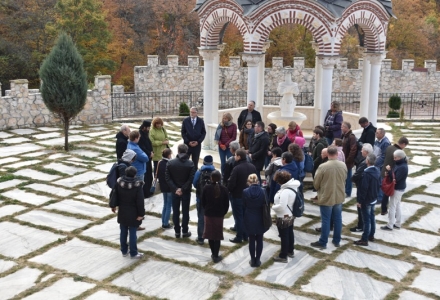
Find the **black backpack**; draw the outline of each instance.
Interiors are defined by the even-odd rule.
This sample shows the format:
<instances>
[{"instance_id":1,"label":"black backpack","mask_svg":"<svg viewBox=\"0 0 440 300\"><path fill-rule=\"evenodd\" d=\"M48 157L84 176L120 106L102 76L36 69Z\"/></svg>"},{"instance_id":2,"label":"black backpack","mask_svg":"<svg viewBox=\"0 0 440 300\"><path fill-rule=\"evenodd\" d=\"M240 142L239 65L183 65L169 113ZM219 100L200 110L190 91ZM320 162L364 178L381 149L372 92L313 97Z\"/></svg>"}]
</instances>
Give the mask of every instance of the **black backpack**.
<instances>
[{"instance_id":1,"label":"black backpack","mask_svg":"<svg viewBox=\"0 0 440 300\"><path fill-rule=\"evenodd\" d=\"M117 182L117 180L119 177L119 173L118 169L119 165L118 163L114 163L111 168L106 178L106 182L109 187L113 189Z\"/></svg>"},{"instance_id":2,"label":"black backpack","mask_svg":"<svg viewBox=\"0 0 440 300\"><path fill-rule=\"evenodd\" d=\"M293 208L288 207L291 211L294 217L298 218L302 216L304 211L304 200L303 195L301 192L297 192L297 191L291 188L285 188L294 191L295 195L296 195L295 200L293 206Z\"/></svg>"},{"instance_id":3,"label":"black backpack","mask_svg":"<svg viewBox=\"0 0 440 300\"><path fill-rule=\"evenodd\" d=\"M212 170L202 170L197 184L196 193L197 197L201 198L203 189L207 184L211 184L211 173L214 171Z\"/></svg>"}]
</instances>

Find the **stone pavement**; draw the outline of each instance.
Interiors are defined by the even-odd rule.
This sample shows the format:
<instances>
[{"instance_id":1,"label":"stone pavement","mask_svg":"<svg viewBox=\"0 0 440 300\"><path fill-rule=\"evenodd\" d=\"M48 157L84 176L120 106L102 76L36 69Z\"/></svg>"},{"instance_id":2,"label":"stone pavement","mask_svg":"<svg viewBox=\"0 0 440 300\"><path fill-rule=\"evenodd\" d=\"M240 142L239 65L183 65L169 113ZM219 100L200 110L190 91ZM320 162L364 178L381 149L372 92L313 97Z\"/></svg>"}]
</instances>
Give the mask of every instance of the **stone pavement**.
<instances>
[{"instance_id":1,"label":"stone pavement","mask_svg":"<svg viewBox=\"0 0 440 300\"><path fill-rule=\"evenodd\" d=\"M279 250L280 244L276 228L272 227L266 234L261 268L250 268L247 244L235 245L225 240L220 248L225 260L215 265L211 262L209 245L199 246L194 240L197 219L194 194L192 201L190 230L194 233L190 239L174 239L172 230L162 231L160 216L163 197L159 194L145 201L147 215L143 224L147 229L138 233L138 248L146 254L143 260L134 260L122 257L119 247L119 230L115 214L107 207L109 190L103 181L114 160L114 138L120 123L86 127L72 126L70 140L73 144L72 151L66 153L61 149L64 142L61 128L46 127L0 131L0 299L151 299L155 298L178 299L385 299L440 299L440 141L440 123L413 123L403 126L388 123L389 132L397 138L405 134L411 141L406 151L410 158L410 177L402 205L403 229L390 232L377 230L375 242L366 247L355 246L352 242L360 236L349 231L356 221L355 199L346 199L343 211L343 240L339 249L329 244L328 249L320 251L310 247L310 243L319 239L313 227L320 226L319 207L307 200L305 215L295 221L295 257L286 264L274 263L271 259ZM175 145L180 141L178 122L168 122L166 126ZM229 239L234 233L228 230L233 221L230 212L225 219L225 238ZM386 223L386 216L377 216L378 227ZM304 195L309 199L316 194L308 190ZM129 124L136 129L140 124Z\"/></svg>"}]
</instances>

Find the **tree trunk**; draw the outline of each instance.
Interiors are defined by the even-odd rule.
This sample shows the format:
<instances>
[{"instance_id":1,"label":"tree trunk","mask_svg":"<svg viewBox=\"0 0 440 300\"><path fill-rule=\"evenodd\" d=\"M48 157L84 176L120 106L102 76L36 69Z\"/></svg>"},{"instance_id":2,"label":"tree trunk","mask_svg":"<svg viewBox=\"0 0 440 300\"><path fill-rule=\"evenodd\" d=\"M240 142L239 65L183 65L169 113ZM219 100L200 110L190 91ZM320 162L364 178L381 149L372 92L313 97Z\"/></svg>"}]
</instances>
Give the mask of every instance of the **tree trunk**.
<instances>
[{"instance_id":1,"label":"tree trunk","mask_svg":"<svg viewBox=\"0 0 440 300\"><path fill-rule=\"evenodd\" d=\"M65 143L65 151L67 152L69 151L68 138L69 121L68 117L67 119L64 119L64 127Z\"/></svg>"}]
</instances>

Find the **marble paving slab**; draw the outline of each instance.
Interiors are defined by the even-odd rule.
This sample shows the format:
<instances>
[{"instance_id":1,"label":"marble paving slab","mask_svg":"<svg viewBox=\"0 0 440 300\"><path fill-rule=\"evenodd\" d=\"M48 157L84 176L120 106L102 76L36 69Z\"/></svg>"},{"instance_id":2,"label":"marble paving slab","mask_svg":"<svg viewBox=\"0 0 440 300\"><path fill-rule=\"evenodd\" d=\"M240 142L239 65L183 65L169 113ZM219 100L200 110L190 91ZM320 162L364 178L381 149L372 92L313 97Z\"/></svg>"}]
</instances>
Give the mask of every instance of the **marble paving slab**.
<instances>
[{"instance_id":1,"label":"marble paving slab","mask_svg":"<svg viewBox=\"0 0 440 300\"><path fill-rule=\"evenodd\" d=\"M440 208L433 208L429 213L423 216L421 216L419 220L414 222L409 226L411 227L418 228L430 231L437 233L439 233L440 227Z\"/></svg>"},{"instance_id":2,"label":"marble paving slab","mask_svg":"<svg viewBox=\"0 0 440 300\"><path fill-rule=\"evenodd\" d=\"M221 246L232 247L236 245L236 244L229 241L229 239L233 238L237 235L234 233L230 233L224 230L223 234L224 238L225 239L221 241ZM189 230L192 234L190 239L194 240L198 237L197 230L197 226L195 225L191 225L191 224L188 226ZM172 229L164 230L161 234L161 235L166 236L173 238L175 238L175 233L174 228L170 228ZM209 241L205 240L205 244ZM160 224L159 228L162 225Z\"/></svg>"},{"instance_id":3,"label":"marble paving slab","mask_svg":"<svg viewBox=\"0 0 440 300\"><path fill-rule=\"evenodd\" d=\"M27 177L38 180L43 181L52 181L57 179L61 177L58 175L53 175L34 170L30 169L25 169L27 170L20 170L14 173L14 175L19 176Z\"/></svg>"},{"instance_id":4,"label":"marble paving slab","mask_svg":"<svg viewBox=\"0 0 440 300\"><path fill-rule=\"evenodd\" d=\"M34 224L36 225L47 226L57 230L66 231L72 231L78 228L84 227L91 222L90 220L74 218L75 217L66 216L54 213L38 210L33 210L15 217L16 219Z\"/></svg>"},{"instance_id":5,"label":"marble paving slab","mask_svg":"<svg viewBox=\"0 0 440 300\"><path fill-rule=\"evenodd\" d=\"M59 137L61 138L57 138L41 141L37 141L37 143L48 146L64 145L65 141L65 138L63 137ZM69 135L69 143L81 141L87 141L92 140L90 139L92 138L79 135Z\"/></svg>"},{"instance_id":6,"label":"marble paving slab","mask_svg":"<svg viewBox=\"0 0 440 300\"><path fill-rule=\"evenodd\" d=\"M51 204L42 208L52 210L52 209L66 212L88 216L96 218L101 218L113 213L110 208L106 208L104 207L91 204L73 200L63 200L63 201Z\"/></svg>"},{"instance_id":7,"label":"marble paving slab","mask_svg":"<svg viewBox=\"0 0 440 300\"><path fill-rule=\"evenodd\" d=\"M306 271L320 261L320 260L310 255L306 252L297 250L294 254L294 258L290 259L287 264L281 263L274 263L268 268L263 270L255 279L258 280L284 285L289 287L293 285Z\"/></svg>"},{"instance_id":8,"label":"marble paving slab","mask_svg":"<svg viewBox=\"0 0 440 300\"><path fill-rule=\"evenodd\" d=\"M91 158L95 158L101 156L102 154L102 153L89 150L80 149L76 150L70 151L70 153L74 154Z\"/></svg>"},{"instance_id":9,"label":"marble paving slab","mask_svg":"<svg viewBox=\"0 0 440 300\"><path fill-rule=\"evenodd\" d=\"M377 255L373 255L348 249L339 255L334 261L343 263L360 268L367 268L380 274L384 276L395 280L400 282L406 275L414 266L413 264L402 261L387 258Z\"/></svg>"},{"instance_id":10,"label":"marble paving slab","mask_svg":"<svg viewBox=\"0 0 440 300\"><path fill-rule=\"evenodd\" d=\"M6 157L8 158L0 159L0 165L4 166L6 164L13 162L20 161L20 159L15 157Z\"/></svg>"},{"instance_id":11,"label":"marble paving slab","mask_svg":"<svg viewBox=\"0 0 440 300\"><path fill-rule=\"evenodd\" d=\"M399 299L397 300L431 300L433 299L422 295L420 295L410 291L405 291L399 294Z\"/></svg>"},{"instance_id":12,"label":"marble paving slab","mask_svg":"<svg viewBox=\"0 0 440 300\"><path fill-rule=\"evenodd\" d=\"M417 211L423 207L422 205L402 201L401 204L401 216L402 224L403 224L412 216L417 213ZM382 215L378 214L377 216L376 214L376 221L382 221L388 223L388 214L384 215ZM378 230L377 228L376 233Z\"/></svg>"},{"instance_id":13,"label":"marble paving slab","mask_svg":"<svg viewBox=\"0 0 440 300\"><path fill-rule=\"evenodd\" d=\"M413 133L411 134L418 133L432 133L432 130L424 130L408 129L400 129L401 132L408 133Z\"/></svg>"},{"instance_id":14,"label":"marble paving slab","mask_svg":"<svg viewBox=\"0 0 440 300\"><path fill-rule=\"evenodd\" d=\"M417 126L436 126L440 125L440 123L438 122L413 122L412 125Z\"/></svg>"},{"instance_id":15,"label":"marble paving slab","mask_svg":"<svg viewBox=\"0 0 440 300\"><path fill-rule=\"evenodd\" d=\"M11 138L5 139L1 142L3 143L8 144L17 144L25 142L30 142L31 140L27 138L21 137L17 137L15 138Z\"/></svg>"},{"instance_id":16,"label":"marble paving slab","mask_svg":"<svg viewBox=\"0 0 440 300\"><path fill-rule=\"evenodd\" d=\"M408 174L410 175L414 173L418 172L424 169L426 169L426 167L415 165L410 165L412 164L408 165Z\"/></svg>"},{"instance_id":17,"label":"marble paving slab","mask_svg":"<svg viewBox=\"0 0 440 300\"><path fill-rule=\"evenodd\" d=\"M414 150L429 151L440 151L440 147L433 146L429 146L425 145L424 146L420 145L408 145L406 148L410 150Z\"/></svg>"},{"instance_id":18,"label":"marble paving slab","mask_svg":"<svg viewBox=\"0 0 440 300\"><path fill-rule=\"evenodd\" d=\"M51 150L45 150L43 151L33 152L26 154L20 155L23 157L37 157L45 155L54 152Z\"/></svg>"},{"instance_id":19,"label":"marble paving slab","mask_svg":"<svg viewBox=\"0 0 440 300\"><path fill-rule=\"evenodd\" d=\"M16 265L18 264L13 261L9 261L1 259L0 260L0 273L2 273L10 269Z\"/></svg>"},{"instance_id":20,"label":"marble paving slab","mask_svg":"<svg viewBox=\"0 0 440 300\"><path fill-rule=\"evenodd\" d=\"M357 247L362 247L362 249L368 250L376 252L380 254L383 253L387 253L385 254L396 256L400 255L403 251L404 250L402 250L385 245L375 242L369 242L369 243L368 247L360 246L354 246ZM355 238L351 236L343 236L343 238L345 238L349 239L353 241L356 241L360 239L362 235L362 232L355 232L357 233L352 232L352 234L359 236ZM376 231L380 230L376 223Z\"/></svg>"},{"instance_id":21,"label":"marble paving slab","mask_svg":"<svg viewBox=\"0 0 440 300\"><path fill-rule=\"evenodd\" d=\"M440 183L435 183L427 187L424 191L424 192L433 194L440 195Z\"/></svg>"},{"instance_id":22,"label":"marble paving slab","mask_svg":"<svg viewBox=\"0 0 440 300\"><path fill-rule=\"evenodd\" d=\"M221 280L218 276L167 262L150 260L131 271L127 272L119 277L112 281L112 284L119 286L124 287L151 297L156 297L164 299L177 300L194 300L196 294L198 299L207 299L211 297L218 288Z\"/></svg>"},{"instance_id":23,"label":"marble paving slab","mask_svg":"<svg viewBox=\"0 0 440 300\"><path fill-rule=\"evenodd\" d=\"M87 130L80 129L76 129L70 130L69 128L69 133L72 134L80 134L85 133L90 131Z\"/></svg>"},{"instance_id":24,"label":"marble paving slab","mask_svg":"<svg viewBox=\"0 0 440 300\"><path fill-rule=\"evenodd\" d=\"M3 139L8 138L14 135L1 131L0 134L0 139Z\"/></svg>"},{"instance_id":25,"label":"marble paving slab","mask_svg":"<svg viewBox=\"0 0 440 300\"><path fill-rule=\"evenodd\" d=\"M28 129L27 128L23 129L19 129L9 130L12 132L19 135L28 135L36 133L36 131L32 129Z\"/></svg>"},{"instance_id":26,"label":"marble paving slab","mask_svg":"<svg viewBox=\"0 0 440 300\"><path fill-rule=\"evenodd\" d=\"M218 270L231 272L241 276L245 276L254 271L255 269L250 266L249 263L250 258L248 246L246 245L231 253L220 262L214 265L214 268ZM266 242L263 242L263 250L261 258L261 262L264 263L269 260L271 260L274 255L280 248L280 246Z\"/></svg>"},{"instance_id":27,"label":"marble paving slab","mask_svg":"<svg viewBox=\"0 0 440 300\"><path fill-rule=\"evenodd\" d=\"M89 300L130 300L130 296L123 296L116 294L110 293L106 291L102 290L99 291L84 299Z\"/></svg>"},{"instance_id":28,"label":"marble paving slab","mask_svg":"<svg viewBox=\"0 0 440 300\"><path fill-rule=\"evenodd\" d=\"M24 153L36 151L43 149L43 147L41 146L30 143L25 143L23 144L16 145L10 146L0 147L0 157L11 157L19 155Z\"/></svg>"},{"instance_id":29,"label":"marble paving slab","mask_svg":"<svg viewBox=\"0 0 440 300\"><path fill-rule=\"evenodd\" d=\"M68 190L58 187L50 186L52 185L34 183L29 185L25 186L25 188L29 188L38 191L44 192L55 195L61 197L66 197L77 192Z\"/></svg>"},{"instance_id":30,"label":"marble paving slab","mask_svg":"<svg viewBox=\"0 0 440 300\"><path fill-rule=\"evenodd\" d=\"M311 279L309 284L301 286L301 289L306 292L316 293L341 300L364 299L384 299L386 295L392 291L393 287L391 284L386 283L373 279L365 274L341 269L333 266L329 266Z\"/></svg>"},{"instance_id":31,"label":"marble paving slab","mask_svg":"<svg viewBox=\"0 0 440 300\"><path fill-rule=\"evenodd\" d=\"M108 152L115 153L115 145L111 145L113 146L112 148L100 146L95 145L91 144L86 144L88 145L79 145L79 147L90 148L99 150L104 152ZM101 141L99 141L99 144L101 144Z\"/></svg>"},{"instance_id":32,"label":"marble paving slab","mask_svg":"<svg viewBox=\"0 0 440 300\"><path fill-rule=\"evenodd\" d=\"M75 199L82 200L94 203L102 204L104 203L108 203L108 201L105 201L99 200L95 198L91 197L87 195L79 195L74 197Z\"/></svg>"},{"instance_id":33,"label":"marble paving slab","mask_svg":"<svg viewBox=\"0 0 440 300\"><path fill-rule=\"evenodd\" d=\"M236 281L235 282L231 289L223 296L222 300L248 299L257 300L266 300L270 299L277 300L308 300L313 298L309 298L292 294L286 291L274 289L258 286L252 284Z\"/></svg>"},{"instance_id":34,"label":"marble paving slab","mask_svg":"<svg viewBox=\"0 0 440 300\"><path fill-rule=\"evenodd\" d=\"M67 187L74 187L78 185L84 184L92 180L100 180L106 178L107 174L102 173L93 171L89 171L89 172L84 173L74 176L66 178L56 181L52 182L55 184L60 185Z\"/></svg>"},{"instance_id":35,"label":"marble paving slab","mask_svg":"<svg viewBox=\"0 0 440 300\"><path fill-rule=\"evenodd\" d=\"M160 194L157 194L152 197L145 199L145 210L149 212L162 213L163 205L163 197L162 193L158 193ZM195 193L191 193L190 206L192 206L196 204L196 197ZM108 194L109 192L110 194L110 188L109 190Z\"/></svg>"},{"instance_id":36,"label":"marble paving slab","mask_svg":"<svg viewBox=\"0 0 440 300\"><path fill-rule=\"evenodd\" d=\"M51 127L39 127L36 129L46 132L57 131L61 131L62 129L63 128ZM70 127L71 129L71 126Z\"/></svg>"},{"instance_id":37,"label":"marble paving slab","mask_svg":"<svg viewBox=\"0 0 440 300\"><path fill-rule=\"evenodd\" d=\"M101 141L103 139L115 139L115 135L117 134L110 134L108 135L102 136L100 137Z\"/></svg>"},{"instance_id":38,"label":"marble paving slab","mask_svg":"<svg viewBox=\"0 0 440 300\"><path fill-rule=\"evenodd\" d=\"M109 172L114 163L115 162L110 162L112 163L108 163L100 164L92 167L95 169L102 172L107 173Z\"/></svg>"},{"instance_id":39,"label":"marble paving slab","mask_svg":"<svg viewBox=\"0 0 440 300\"><path fill-rule=\"evenodd\" d=\"M34 286L38 278L43 272L37 269L26 267L19 270L14 273L8 275L4 277L0 278L0 299L10 299L24 291Z\"/></svg>"},{"instance_id":40,"label":"marble paving slab","mask_svg":"<svg viewBox=\"0 0 440 300\"><path fill-rule=\"evenodd\" d=\"M411 286L412 287L417 288L425 292L432 293L438 296L440 296L440 286L439 282L440 274L440 270L435 270L427 268L422 268L420 273L416 278Z\"/></svg>"},{"instance_id":41,"label":"marble paving slab","mask_svg":"<svg viewBox=\"0 0 440 300\"><path fill-rule=\"evenodd\" d=\"M114 243L118 245L120 244L119 237L120 239L120 230L119 225L117 221L117 217L108 220L101 224L93 226L80 234L91 237L97 239L99 239ZM148 233L157 229L161 226L161 219L152 216L146 215L142 223L142 227L146 228L145 230L137 232L137 237L139 238Z\"/></svg>"},{"instance_id":42,"label":"marble paving slab","mask_svg":"<svg viewBox=\"0 0 440 300\"><path fill-rule=\"evenodd\" d=\"M412 252L411 255L412 256L416 258L421 262L428 263L433 265L438 266L440 267L440 258L438 258L426 255L421 254L414 252Z\"/></svg>"},{"instance_id":43,"label":"marble paving slab","mask_svg":"<svg viewBox=\"0 0 440 300\"><path fill-rule=\"evenodd\" d=\"M93 137L98 137L107 135L113 132L114 131L105 130L107 131L99 131L88 133L83 134L86 136ZM93 130L92 128L91 130Z\"/></svg>"},{"instance_id":44,"label":"marble paving slab","mask_svg":"<svg viewBox=\"0 0 440 300\"><path fill-rule=\"evenodd\" d=\"M26 181L22 180L16 179L11 179L13 180L3 181L5 182L0 182L0 190L5 189L12 187L14 187Z\"/></svg>"},{"instance_id":45,"label":"marble paving slab","mask_svg":"<svg viewBox=\"0 0 440 300\"><path fill-rule=\"evenodd\" d=\"M410 160L410 162L423 165L429 166L431 163L431 156L413 156Z\"/></svg>"},{"instance_id":46,"label":"marble paving slab","mask_svg":"<svg viewBox=\"0 0 440 300\"><path fill-rule=\"evenodd\" d=\"M108 130L109 129L100 125L94 124L93 124L89 126L89 130L94 131L104 130Z\"/></svg>"},{"instance_id":47,"label":"marble paving slab","mask_svg":"<svg viewBox=\"0 0 440 300\"><path fill-rule=\"evenodd\" d=\"M91 283L76 281L72 278L63 278L56 282L52 285L22 299L29 300L36 300L59 299L71 299L76 297L88 290L93 288L97 285Z\"/></svg>"},{"instance_id":48,"label":"marble paving slab","mask_svg":"<svg viewBox=\"0 0 440 300\"><path fill-rule=\"evenodd\" d=\"M436 247L440 242L440 235L433 235L404 229L389 231L385 231L378 228L377 229L375 234L375 238L391 243L412 247L422 250L428 251Z\"/></svg>"},{"instance_id":49,"label":"marble paving slab","mask_svg":"<svg viewBox=\"0 0 440 300\"><path fill-rule=\"evenodd\" d=\"M0 253L5 256L17 258L30 253L40 248L61 238L64 238L64 236L52 233L53 232L38 229L31 227L9 222L0 222L0 231L2 234L2 241L0 244Z\"/></svg>"},{"instance_id":50,"label":"marble paving slab","mask_svg":"<svg viewBox=\"0 0 440 300\"><path fill-rule=\"evenodd\" d=\"M50 138L60 137L61 133L59 132L52 132L50 133L38 134L31 136L34 138L39 139L37 140L42 140Z\"/></svg>"},{"instance_id":51,"label":"marble paving slab","mask_svg":"<svg viewBox=\"0 0 440 300\"><path fill-rule=\"evenodd\" d=\"M29 161L24 161L11 164L9 164L4 166L5 168L9 168L14 169L37 164L41 162L41 160L31 160Z\"/></svg>"},{"instance_id":52,"label":"marble paving slab","mask_svg":"<svg viewBox=\"0 0 440 300\"><path fill-rule=\"evenodd\" d=\"M70 175L74 175L74 174L86 171L88 169L69 166L59 163L51 163L49 164L44 166L44 168L48 169L52 169L57 171L63 173Z\"/></svg>"},{"instance_id":53,"label":"marble paving slab","mask_svg":"<svg viewBox=\"0 0 440 300\"><path fill-rule=\"evenodd\" d=\"M96 183L90 184L80 189L81 192L84 192L90 194L94 196L99 196L104 197L108 199L110 194L111 190L107 185L105 181L105 180ZM150 211L147 207L147 205L145 205L146 211ZM145 204L147 203L147 199L145 199ZM162 211L161 209L160 212Z\"/></svg>"},{"instance_id":54,"label":"marble paving slab","mask_svg":"<svg viewBox=\"0 0 440 300\"><path fill-rule=\"evenodd\" d=\"M167 258L173 259L190 263L191 264L196 264L201 266L205 266L212 261L211 256L211 252L209 248L202 247L193 245L166 240L157 237L153 237L138 243L138 249L145 251L152 251L163 256ZM220 254L222 254L222 250L220 246Z\"/></svg>"},{"instance_id":55,"label":"marble paving slab","mask_svg":"<svg viewBox=\"0 0 440 300\"><path fill-rule=\"evenodd\" d=\"M85 276L97 280L102 280L123 268L125 268L137 261L126 257L122 257L120 250L116 248L110 248L106 246L94 244L75 238L63 244L53 248L42 254L30 259L30 261L49 265L55 268L65 270L71 273L75 273L81 276Z\"/></svg>"},{"instance_id":56,"label":"marble paving slab","mask_svg":"<svg viewBox=\"0 0 440 300\"><path fill-rule=\"evenodd\" d=\"M63 153L57 153L55 154L50 155L47 159L50 160L55 160L61 158L69 157L71 156Z\"/></svg>"},{"instance_id":57,"label":"marble paving slab","mask_svg":"<svg viewBox=\"0 0 440 300\"><path fill-rule=\"evenodd\" d=\"M101 140L100 139L99 144L103 145L112 146L110 147L115 147L115 142L103 140Z\"/></svg>"},{"instance_id":58,"label":"marble paving slab","mask_svg":"<svg viewBox=\"0 0 440 300\"><path fill-rule=\"evenodd\" d=\"M18 201L34 205L40 205L46 202L53 200L54 199L46 196L40 195L39 195L21 190L17 189L16 189L5 192L3 192L2 195L11 199L18 200Z\"/></svg>"},{"instance_id":59,"label":"marble paving slab","mask_svg":"<svg viewBox=\"0 0 440 300\"><path fill-rule=\"evenodd\" d=\"M11 204L12 205L7 205L0 207L0 218L6 216L11 215L22 210L27 209L27 207L19 205Z\"/></svg>"}]
</instances>

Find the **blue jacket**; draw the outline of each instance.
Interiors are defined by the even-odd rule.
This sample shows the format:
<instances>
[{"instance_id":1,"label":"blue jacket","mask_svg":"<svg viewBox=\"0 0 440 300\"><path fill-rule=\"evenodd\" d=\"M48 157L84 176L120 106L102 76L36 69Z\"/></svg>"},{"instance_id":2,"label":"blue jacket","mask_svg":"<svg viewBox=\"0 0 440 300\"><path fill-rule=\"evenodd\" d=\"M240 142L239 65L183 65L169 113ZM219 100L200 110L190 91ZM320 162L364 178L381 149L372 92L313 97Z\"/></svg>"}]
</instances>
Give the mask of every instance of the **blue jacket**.
<instances>
[{"instance_id":1,"label":"blue jacket","mask_svg":"<svg viewBox=\"0 0 440 300\"><path fill-rule=\"evenodd\" d=\"M396 184L395 185L395 190L405 190L406 188L406 180L408 176L408 167L406 158L395 161L395 166L393 169L393 171L395 175ZM392 176L391 172L388 172L388 176L392 177Z\"/></svg>"},{"instance_id":2,"label":"blue jacket","mask_svg":"<svg viewBox=\"0 0 440 300\"><path fill-rule=\"evenodd\" d=\"M382 168L384 163L386 151L387 147L391 145L389 139L385 136L380 142L377 140L375 141L374 146L374 154L376 155L377 159L375 165L376 167L381 168Z\"/></svg>"},{"instance_id":3,"label":"blue jacket","mask_svg":"<svg viewBox=\"0 0 440 300\"><path fill-rule=\"evenodd\" d=\"M380 172L378 168L374 166L370 166L365 169L362 175L361 183L359 189L361 190L357 194L357 202L363 205L368 205L377 200L380 187Z\"/></svg>"},{"instance_id":4,"label":"blue jacket","mask_svg":"<svg viewBox=\"0 0 440 300\"><path fill-rule=\"evenodd\" d=\"M248 188L244 189L242 196L243 204L244 208L244 226L246 234L262 234L265 232L263 222L263 216L262 211L266 201L265 192L260 186L256 184L251 184Z\"/></svg>"},{"instance_id":5,"label":"blue jacket","mask_svg":"<svg viewBox=\"0 0 440 300\"><path fill-rule=\"evenodd\" d=\"M131 164L136 168L137 172L136 176L144 176L144 175L146 171L146 164L149 160L148 156L141 149L137 144L131 141L129 141L127 147L127 149L129 149L133 150L136 154L136 160Z\"/></svg>"},{"instance_id":6,"label":"blue jacket","mask_svg":"<svg viewBox=\"0 0 440 300\"><path fill-rule=\"evenodd\" d=\"M284 171L286 171L290 173L292 178L296 180L300 181L300 168L299 170L297 164L294 160L290 163L282 166L277 172ZM273 180L271 182L269 197L270 202L273 203L274 201L274 197L276 193L280 188L280 185ZM272 177L275 178L275 175Z\"/></svg>"},{"instance_id":7,"label":"blue jacket","mask_svg":"<svg viewBox=\"0 0 440 300\"><path fill-rule=\"evenodd\" d=\"M201 170L197 170L194 177L193 181L192 185L193 183L194 188L198 189L199 180L201 175L201 172L206 170L211 171L211 172L215 170L215 167L212 165L202 165L200 169Z\"/></svg>"}]
</instances>

